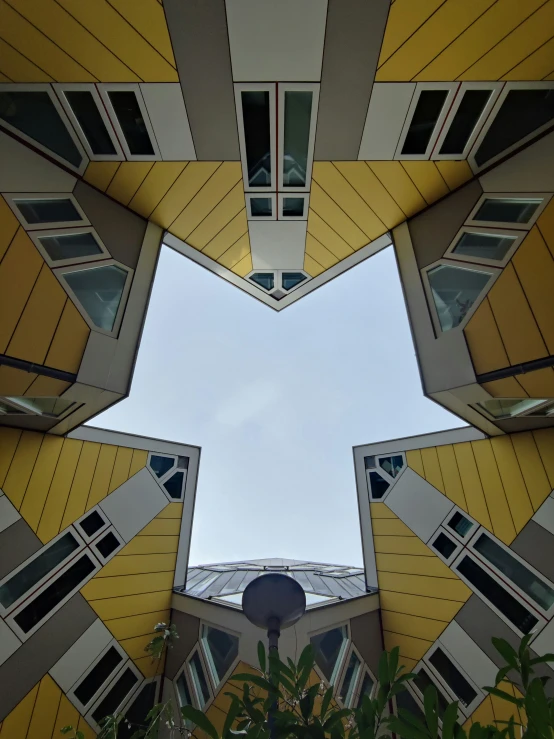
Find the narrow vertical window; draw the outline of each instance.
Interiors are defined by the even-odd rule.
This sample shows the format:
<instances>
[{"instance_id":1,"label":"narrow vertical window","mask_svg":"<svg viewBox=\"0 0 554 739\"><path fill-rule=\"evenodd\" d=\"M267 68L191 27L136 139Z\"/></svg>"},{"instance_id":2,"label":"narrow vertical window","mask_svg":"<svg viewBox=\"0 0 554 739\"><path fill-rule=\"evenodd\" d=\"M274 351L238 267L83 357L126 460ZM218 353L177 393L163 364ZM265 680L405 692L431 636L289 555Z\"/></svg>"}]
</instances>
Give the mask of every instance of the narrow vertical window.
<instances>
[{"instance_id":1,"label":"narrow vertical window","mask_svg":"<svg viewBox=\"0 0 554 739\"><path fill-rule=\"evenodd\" d=\"M151 156L155 154L145 121L135 92L131 90L110 90L108 95L128 146L131 155L140 156Z\"/></svg>"},{"instance_id":2,"label":"narrow vertical window","mask_svg":"<svg viewBox=\"0 0 554 739\"><path fill-rule=\"evenodd\" d=\"M283 187L304 187L307 182L307 175L309 152L309 141L313 99L313 91L285 91L284 98L285 103L284 120L283 183Z\"/></svg>"},{"instance_id":3,"label":"narrow vertical window","mask_svg":"<svg viewBox=\"0 0 554 739\"><path fill-rule=\"evenodd\" d=\"M439 153L442 155L461 155L464 151L471 136L492 94L492 90L467 90L464 95L451 123L447 134L444 139Z\"/></svg>"},{"instance_id":4,"label":"narrow vertical window","mask_svg":"<svg viewBox=\"0 0 554 739\"><path fill-rule=\"evenodd\" d=\"M272 173L271 152L270 121L270 95L268 91L262 91L242 90L241 95L246 155L249 187L254 188L271 186Z\"/></svg>"},{"instance_id":5,"label":"narrow vertical window","mask_svg":"<svg viewBox=\"0 0 554 739\"><path fill-rule=\"evenodd\" d=\"M402 149L402 155L425 155L430 141L448 95L448 90L423 90L420 94Z\"/></svg>"},{"instance_id":6,"label":"narrow vertical window","mask_svg":"<svg viewBox=\"0 0 554 739\"><path fill-rule=\"evenodd\" d=\"M63 93L87 141L91 151L95 155L116 155L116 151L106 126L91 92L87 90L68 90Z\"/></svg>"}]
</instances>

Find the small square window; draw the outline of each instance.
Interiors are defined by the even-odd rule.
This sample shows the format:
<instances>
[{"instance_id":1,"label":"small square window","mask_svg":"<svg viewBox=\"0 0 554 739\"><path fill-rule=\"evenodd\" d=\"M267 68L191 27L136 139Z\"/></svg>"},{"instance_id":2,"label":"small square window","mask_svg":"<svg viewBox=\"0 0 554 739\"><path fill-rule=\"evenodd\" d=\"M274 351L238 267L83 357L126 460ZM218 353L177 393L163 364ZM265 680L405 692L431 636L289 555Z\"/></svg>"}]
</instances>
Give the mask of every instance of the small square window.
<instances>
[{"instance_id":1,"label":"small square window","mask_svg":"<svg viewBox=\"0 0 554 739\"><path fill-rule=\"evenodd\" d=\"M250 209L252 217L267 217L271 218L273 214L272 199L268 197L250 197Z\"/></svg>"},{"instance_id":2,"label":"small square window","mask_svg":"<svg viewBox=\"0 0 554 739\"><path fill-rule=\"evenodd\" d=\"M250 275L249 279L256 284L265 290L269 291L273 289L275 285L274 278L274 273L270 272L271 273L255 273Z\"/></svg>"},{"instance_id":3,"label":"small square window","mask_svg":"<svg viewBox=\"0 0 554 739\"><path fill-rule=\"evenodd\" d=\"M385 495L388 490L390 486L388 482L378 473L375 471L370 471L369 476L372 498L375 499L381 499Z\"/></svg>"},{"instance_id":4,"label":"small square window","mask_svg":"<svg viewBox=\"0 0 554 739\"><path fill-rule=\"evenodd\" d=\"M96 511L92 511L90 514L80 521L79 525L87 537L91 537L105 525L105 522L101 515Z\"/></svg>"},{"instance_id":5,"label":"small square window","mask_svg":"<svg viewBox=\"0 0 554 739\"><path fill-rule=\"evenodd\" d=\"M110 531L101 539L94 545L98 551L104 559L108 558L120 545L119 541L112 531Z\"/></svg>"},{"instance_id":6,"label":"small square window","mask_svg":"<svg viewBox=\"0 0 554 739\"><path fill-rule=\"evenodd\" d=\"M468 519L461 513L457 511L448 522L448 526L460 536L464 539L474 526L473 522Z\"/></svg>"},{"instance_id":7,"label":"small square window","mask_svg":"<svg viewBox=\"0 0 554 739\"><path fill-rule=\"evenodd\" d=\"M393 478L396 478L400 473L404 466L404 460L402 455L393 455L395 456L381 457L379 460L379 466L389 475Z\"/></svg>"},{"instance_id":8,"label":"small square window","mask_svg":"<svg viewBox=\"0 0 554 739\"><path fill-rule=\"evenodd\" d=\"M303 197L284 197L283 200L283 217L298 217L300 218L304 216L305 200Z\"/></svg>"},{"instance_id":9,"label":"small square window","mask_svg":"<svg viewBox=\"0 0 554 739\"><path fill-rule=\"evenodd\" d=\"M444 534L440 533L432 543L433 548L437 550L444 558L444 559L448 560L455 550L457 545L448 537Z\"/></svg>"},{"instance_id":10,"label":"small square window","mask_svg":"<svg viewBox=\"0 0 554 739\"><path fill-rule=\"evenodd\" d=\"M364 464L366 469L375 469L376 464L375 461L376 460L375 456L367 456L365 457L364 458Z\"/></svg>"}]
</instances>

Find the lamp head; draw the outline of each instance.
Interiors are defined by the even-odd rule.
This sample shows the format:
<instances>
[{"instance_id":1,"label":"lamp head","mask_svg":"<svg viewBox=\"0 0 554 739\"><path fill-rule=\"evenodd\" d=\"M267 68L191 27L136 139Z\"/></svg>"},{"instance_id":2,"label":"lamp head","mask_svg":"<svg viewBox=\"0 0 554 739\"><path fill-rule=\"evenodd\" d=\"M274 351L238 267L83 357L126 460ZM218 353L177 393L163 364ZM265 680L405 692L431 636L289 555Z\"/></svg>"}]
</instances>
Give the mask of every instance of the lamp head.
<instances>
[{"instance_id":1,"label":"lamp head","mask_svg":"<svg viewBox=\"0 0 554 739\"><path fill-rule=\"evenodd\" d=\"M260 628L267 630L274 627L277 621L279 630L285 629L293 625L304 615L306 607L306 599L304 591L300 584L290 576L281 573L272 572L260 576L250 582L244 590L242 601L242 609L249 621Z\"/></svg>"}]
</instances>

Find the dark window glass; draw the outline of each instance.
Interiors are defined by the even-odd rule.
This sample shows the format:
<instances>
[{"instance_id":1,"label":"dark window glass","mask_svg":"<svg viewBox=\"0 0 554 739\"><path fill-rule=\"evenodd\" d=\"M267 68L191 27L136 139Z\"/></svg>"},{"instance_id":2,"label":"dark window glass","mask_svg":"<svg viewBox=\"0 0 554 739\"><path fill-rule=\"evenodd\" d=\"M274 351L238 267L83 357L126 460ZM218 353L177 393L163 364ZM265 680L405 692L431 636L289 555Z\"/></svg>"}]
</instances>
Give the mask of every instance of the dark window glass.
<instances>
[{"instance_id":1,"label":"dark window glass","mask_svg":"<svg viewBox=\"0 0 554 739\"><path fill-rule=\"evenodd\" d=\"M509 91L503 103L491 124L475 156L477 165L481 166L491 159L512 146L537 129L550 122L554 117L554 89L521 89Z\"/></svg>"},{"instance_id":2,"label":"dark window glass","mask_svg":"<svg viewBox=\"0 0 554 739\"><path fill-rule=\"evenodd\" d=\"M64 273L63 277L95 325L110 332L113 328L128 275L127 271L114 265L108 265Z\"/></svg>"},{"instance_id":3,"label":"dark window glass","mask_svg":"<svg viewBox=\"0 0 554 739\"><path fill-rule=\"evenodd\" d=\"M184 475L184 471L177 471L164 483L164 487L170 496L171 498L178 499L182 498Z\"/></svg>"},{"instance_id":4,"label":"dark window glass","mask_svg":"<svg viewBox=\"0 0 554 739\"><path fill-rule=\"evenodd\" d=\"M79 167L82 161L82 157L57 110L47 92L43 91L1 91L0 96L0 118L74 166Z\"/></svg>"},{"instance_id":5,"label":"dark window glass","mask_svg":"<svg viewBox=\"0 0 554 739\"><path fill-rule=\"evenodd\" d=\"M149 466L159 479L164 476L175 464L175 460L171 458L158 455L151 455Z\"/></svg>"},{"instance_id":6,"label":"dark window glass","mask_svg":"<svg viewBox=\"0 0 554 739\"><path fill-rule=\"evenodd\" d=\"M154 151L138 101L136 95L133 91L109 91L108 94L118 120L128 145L129 150L132 155L154 155Z\"/></svg>"},{"instance_id":7,"label":"dark window glass","mask_svg":"<svg viewBox=\"0 0 554 739\"><path fill-rule=\"evenodd\" d=\"M210 696L210 694L206 678L198 652L195 652L189 663L189 666L192 679L199 701L199 707L202 708L207 702Z\"/></svg>"},{"instance_id":8,"label":"dark window glass","mask_svg":"<svg viewBox=\"0 0 554 739\"><path fill-rule=\"evenodd\" d=\"M0 602L6 609L10 606L19 598L33 587L44 577L58 566L73 552L79 548L79 544L76 538L69 532L47 547L36 557L0 587Z\"/></svg>"},{"instance_id":9,"label":"dark window glass","mask_svg":"<svg viewBox=\"0 0 554 739\"><path fill-rule=\"evenodd\" d=\"M96 155L115 155L116 151L104 122L101 116L91 91L76 91L65 91L64 94L88 142L91 150Z\"/></svg>"},{"instance_id":10,"label":"dark window glass","mask_svg":"<svg viewBox=\"0 0 554 739\"><path fill-rule=\"evenodd\" d=\"M429 658L430 662L448 685L464 705L467 706L478 696L476 692L457 668L439 647Z\"/></svg>"},{"instance_id":11,"label":"dark window glass","mask_svg":"<svg viewBox=\"0 0 554 739\"><path fill-rule=\"evenodd\" d=\"M447 559L452 555L456 548L456 544L448 537L444 534L440 533L435 540L432 545L435 549L439 552Z\"/></svg>"},{"instance_id":12,"label":"dark window glass","mask_svg":"<svg viewBox=\"0 0 554 739\"><path fill-rule=\"evenodd\" d=\"M193 705L192 699L184 673L182 673L177 681L177 690L181 706L189 705Z\"/></svg>"},{"instance_id":13,"label":"dark window glass","mask_svg":"<svg viewBox=\"0 0 554 739\"><path fill-rule=\"evenodd\" d=\"M499 234L492 234L490 233L482 234L471 232L464 232L459 239L453 250L453 254L482 259L487 259L499 261L503 260L513 245L517 237Z\"/></svg>"},{"instance_id":14,"label":"dark window glass","mask_svg":"<svg viewBox=\"0 0 554 739\"><path fill-rule=\"evenodd\" d=\"M114 713L123 702L129 693L138 681L137 676L127 667L111 689L92 714L93 719L98 723L105 717Z\"/></svg>"},{"instance_id":15,"label":"dark window glass","mask_svg":"<svg viewBox=\"0 0 554 739\"><path fill-rule=\"evenodd\" d=\"M73 222L82 220L81 216L70 199L58 198L54 199L13 200L15 204L28 224L54 223L61 222Z\"/></svg>"},{"instance_id":16,"label":"dark window glass","mask_svg":"<svg viewBox=\"0 0 554 739\"><path fill-rule=\"evenodd\" d=\"M92 233L86 232L87 233L61 234L40 237L40 242L52 261L81 258L101 254L102 250Z\"/></svg>"},{"instance_id":17,"label":"dark window glass","mask_svg":"<svg viewBox=\"0 0 554 739\"><path fill-rule=\"evenodd\" d=\"M394 456L386 457L379 459L379 466L392 477L395 478L399 474L402 469L404 465L403 457L400 455L396 455Z\"/></svg>"},{"instance_id":18,"label":"dark window glass","mask_svg":"<svg viewBox=\"0 0 554 739\"><path fill-rule=\"evenodd\" d=\"M97 542L95 546L101 555L106 558L117 549L120 545L120 543L116 536L112 532L108 532L104 537Z\"/></svg>"},{"instance_id":19,"label":"dark window glass","mask_svg":"<svg viewBox=\"0 0 554 739\"><path fill-rule=\"evenodd\" d=\"M490 90L467 90L454 116L448 132L445 137L439 153L446 155L451 155L462 154L489 99L492 93Z\"/></svg>"},{"instance_id":20,"label":"dark window glass","mask_svg":"<svg viewBox=\"0 0 554 739\"><path fill-rule=\"evenodd\" d=\"M298 198L290 198L286 197L288 198L283 198L283 217L304 217L305 199L300 197Z\"/></svg>"},{"instance_id":21,"label":"dark window glass","mask_svg":"<svg viewBox=\"0 0 554 739\"><path fill-rule=\"evenodd\" d=\"M513 624L523 633L527 634L538 623L538 619L532 614L506 590L500 585L481 567L472 560L468 555L455 567L465 578Z\"/></svg>"},{"instance_id":22,"label":"dark window glass","mask_svg":"<svg viewBox=\"0 0 554 739\"><path fill-rule=\"evenodd\" d=\"M397 708L408 711L425 724L425 716L419 705L408 690L403 690L402 692L396 695L396 700Z\"/></svg>"},{"instance_id":23,"label":"dark window glass","mask_svg":"<svg viewBox=\"0 0 554 739\"><path fill-rule=\"evenodd\" d=\"M272 198L267 198L257 197L250 199L250 205L251 213L252 217L271 217L273 213L272 202Z\"/></svg>"},{"instance_id":24,"label":"dark window glass","mask_svg":"<svg viewBox=\"0 0 554 739\"><path fill-rule=\"evenodd\" d=\"M389 483L385 480L384 480L380 474L372 470L369 474L371 487L372 497L376 499L379 499L383 497L387 491L389 487Z\"/></svg>"},{"instance_id":25,"label":"dark window glass","mask_svg":"<svg viewBox=\"0 0 554 739\"><path fill-rule=\"evenodd\" d=\"M448 94L448 90L423 90L420 95L402 149L402 155L424 155L426 151L437 122Z\"/></svg>"},{"instance_id":26,"label":"dark window glass","mask_svg":"<svg viewBox=\"0 0 554 739\"><path fill-rule=\"evenodd\" d=\"M364 459L365 468L368 469L374 469L376 465L375 464L375 456L365 456Z\"/></svg>"},{"instance_id":27,"label":"dark window glass","mask_svg":"<svg viewBox=\"0 0 554 739\"><path fill-rule=\"evenodd\" d=\"M292 273L286 272L282 274L282 285L284 289L288 291L295 287L307 279L305 275L301 273L291 272Z\"/></svg>"},{"instance_id":28,"label":"dark window glass","mask_svg":"<svg viewBox=\"0 0 554 739\"><path fill-rule=\"evenodd\" d=\"M456 512L449 521L447 525L455 531L462 537L465 537L472 528L474 524L468 519L459 512Z\"/></svg>"},{"instance_id":29,"label":"dark window glass","mask_svg":"<svg viewBox=\"0 0 554 739\"><path fill-rule=\"evenodd\" d=\"M438 697L437 708L439 717L442 718L448 705L448 704L440 690L437 689L435 684L424 669L420 669L417 674L416 678L414 678L414 683L422 696L424 696L425 690L430 684L436 688Z\"/></svg>"},{"instance_id":30,"label":"dark window glass","mask_svg":"<svg viewBox=\"0 0 554 739\"><path fill-rule=\"evenodd\" d=\"M94 511L91 513L79 523L79 525L86 535L90 537L99 530L105 525L105 521L102 517L97 511Z\"/></svg>"},{"instance_id":31,"label":"dark window glass","mask_svg":"<svg viewBox=\"0 0 554 739\"><path fill-rule=\"evenodd\" d=\"M95 569L95 565L87 555L79 559L23 609L14 619L23 632L27 633L56 607L60 602L83 582Z\"/></svg>"},{"instance_id":32,"label":"dark window glass","mask_svg":"<svg viewBox=\"0 0 554 739\"><path fill-rule=\"evenodd\" d=\"M528 223L531 219L537 209L542 203L542 199L535 200L531 200L511 198L487 198L483 202L473 220L487 222L512 223Z\"/></svg>"},{"instance_id":33,"label":"dark window glass","mask_svg":"<svg viewBox=\"0 0 554 739\"><path fill-rule=\"evenodd\" d=\"M313 636L310 640L315 652L315 660L317 664L330 684L333 681L335 669L338 661L342 655L343 648L347 639L345 627L337 627L326 632Z\"/></svg>"},{"instance_id":34,"label":"dark window glass","mask_svg":"<svg viewBox=\"0 0 554 739\"><path fill-rule=\"evenodd\" d=\"M342 685L341 692L341 697L344 703L349 706L351 705L352 691L357 679L361 664L359 659L356 654L352 652L349 659Z\"/></svg>"},{"instance_id":35,"label":"dark window glass","mask_svg":"<svg viewBox=\"0 0 554 739\"><path fill-rule=\"evenodd\" d=\"M231 666L238 654L238 638L221 630L208 626L204 627L204 642L211 660L212 671L217 682L221 681Z\"/></svg>"},{"instance_id":36,"label":"dark window glass","mask_svg":"<svg viewBox=\"0 0 554 739\"><path fill-rule=\"evenodd\" d=\"M125 714L125 721L121 722L118 728L118 739L132 739L133 735L140 729L146 730L148 725L147 719L147 715L153 707L155 702L157 685L154 681L144 686Z\"/></svg>"},{"instance_id":37,"label":"dark window glass","mask_svg":"<svg viewBox=\"0 0 554 739\"><path fill-rule=\"evenodd\" d=\"M249 279L264 289L269 290L273 289L274 285L274 273L256 273L251 275Z\"/></svg>"},{"instance_id":38,"label":"dark window glass","mask_svg":"<svg viewBox=\"0 0 554 739\"><path fill-rule=\"evenodd\" d=\"M74 694L84 707L89 702L102 686L120 663L122 662L123 658L115 648L111 647L103 656L90 672L75 690Z\"/></svg>"},{"instance_id":39,"label":"dark window glass","mask_svg":"<svg viewBox=\"0 0 554 739\"><path fill-rule=\"evenodd\" d=\"M356 708L360 708L363 698L363 696L366 695L370 697L375 683L367 671L363 678L361 687L359 695L356 704Z\"/></svg>"},{"instance_id":40,"label":"dark window glass","mask_svg":"<svg viewBox=\"0 0 554 739\"><path fill-rule=\"evenodd\" d=\"M271 157L270 134L270 102L269 91L242 91L241 93L248 178L249 187L266 187L271 185Z\"/></svg>"},{"instance_id":41,"label":"dark window glass","mask_svg":"<svg viewBox=\"0 0 554 739\"><path fill-rule=\"evenodd\" d=\"M284 100L284 120L283 183L284 187L302 187L306 185L309 141L313 93L308 91L285 91Z\"/></svg>"}]
</instances>

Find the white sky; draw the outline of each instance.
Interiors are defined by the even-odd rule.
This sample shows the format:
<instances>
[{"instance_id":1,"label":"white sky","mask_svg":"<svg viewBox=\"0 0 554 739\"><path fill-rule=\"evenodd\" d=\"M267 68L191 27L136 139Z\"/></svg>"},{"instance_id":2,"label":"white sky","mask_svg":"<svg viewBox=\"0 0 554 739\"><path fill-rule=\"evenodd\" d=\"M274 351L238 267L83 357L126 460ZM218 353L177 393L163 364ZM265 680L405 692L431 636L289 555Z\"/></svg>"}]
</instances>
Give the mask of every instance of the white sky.
<instances>
[{"instance_id":1,"label":"white sky","mask_svg":"<svg viewBox=\"0 0 554 739\"><path fill-rule=\"evenodd\" d=\"M362 566L362 558L352 453L353 445L429 432L464 425L456 418L423 396L393 251L390 247L278 313L168 248L163 246L129 399L91 421L93 425L202 446L190 560L191 564L271 557L282 557Z\"/></svg>"}]
</instances>

